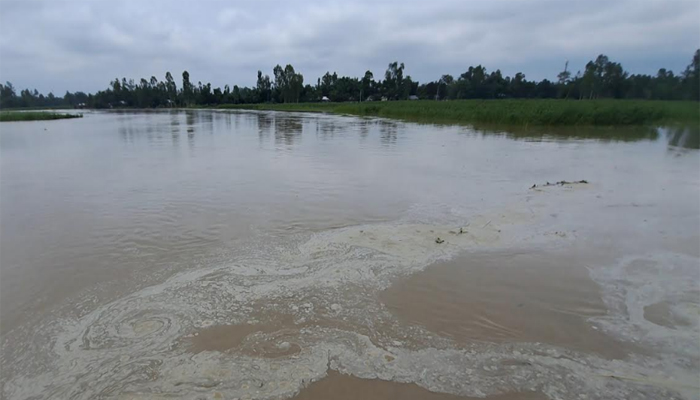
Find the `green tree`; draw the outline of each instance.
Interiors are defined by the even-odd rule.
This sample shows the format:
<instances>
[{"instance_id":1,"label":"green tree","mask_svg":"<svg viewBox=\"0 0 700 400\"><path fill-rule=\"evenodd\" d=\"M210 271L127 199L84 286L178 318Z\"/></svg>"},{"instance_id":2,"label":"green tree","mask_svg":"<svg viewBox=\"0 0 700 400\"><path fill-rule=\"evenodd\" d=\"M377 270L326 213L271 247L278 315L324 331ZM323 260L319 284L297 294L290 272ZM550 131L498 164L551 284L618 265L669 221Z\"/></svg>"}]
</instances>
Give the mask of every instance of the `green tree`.
<instances>
[{"instance_id":1,"label":"green tree","mask_svg":"<svg viewBox=\"0 0 700 400\"><path fill-rule=\"evenodd\" d=\"M0 108L4 108L17 107L17 98L14 86L9 81L4 85L0 85Z\"/></svg>"},{"instance_id":2,"label":"green tree","mask_svg":"<svg viewBox=\"0 0 700 400\"><path fill-rule=\"evenodd\" d=\"M257 74L257 81L256 85L257 97L257 102L269 102L271 99L271 88L272 86L270 78L268 75L263 75L262 71L259 70Z\"/></svg>"},{"instance_id":3,"label":"green tree","mask_svg":"<svg viewBox=\"0 0 700 400\"><path fill-rule=\"evenodd\" d=\"M558 74L557 77L559 89L559 97L568 98L570 93L570 88L568 87L571 79L571 73L568 69L569 60L565 61L565 67L563 71Z\"/></svg>"},{"instance_id":4,"label":"green tree","mask_svg":"<svg viewBox=\"0 0 700 400\"><path fill-rule=\"evenodd\" d=\"M293 101L298 103L303 89L303 83L304 79L302 74L296 72L292 66L288 64L285 68L285 75L287 78L287 84L288 86L287 91L287 95L285 98L285 102Z\"/></svg>"},{"instance_id":5,"label":"green tree","mask_svg":"<svg viewBox=\"0 0 700 400\"><path fill-rule=\"evenodd\" d=\"M185 70L182 74L182 95L183 101L181 102L185 105L190 105L190 103L193 99L193 87L190 81L190 74Z\"/></svg>"},{"instance_id":6,"label":"green tree","mask_svg":"<svg viewBox=\"0 0 700 400\"><path fill-rule=\"evenodd\" d=\"M165 84L166 86L167 96L168 100L173 101L175 101L177 96L177 86L170 72L166 72L165 78L166 82Z\"/></svg>"},{"instance_id":7,"label":"green tree","mask_svg":"<svg viewBox=\"0 0 700 400\"><path fill-rule=\"evenodd\" d=\"M284 69L278 64L273 70L273 74L275 79L274 86L278 99L285 103L294 102L298 102L303 88L303 76L295 71L292 65L288 64Z\"/></svg>"},{"instance_id":8,"label":"green tree","mask_svg":"<svg viewBox=\"0 0 700 400\"><path fill-rule=\"evenodd\" d=\"M438 82L437 92L436 95L436 99L444 99L451 98L450 94L449 89L453 87L454 80L453 76L449 74L446 74L441 76L440 80Z\"/></svg>"},{"instance_id":9,"label":"green tree","mask_svg":"<svg viewBox=\"0 0 700 400\"><path fill-rule=\"evenodd\" d=\"M389 64L387 69L385 72L385 95L390 98L396 99L396 98L400 97L403 85L403 72L405 67L403 62L399 64L396 60L395 62Z\"/></svg>"},{"instance_id":10,"label":"green tree","mask_svg":"<svg viewBox=\"0 0 700 400\"><path fill-rule=\"evenodd\" d=\"M528 88L527 83L525 78L525 74L518 72L514 77L509 83L511 96L517 98L523 98L528 97Z\"/></svg>"},{"instance_id":11,"label":"green tree","mask_svg":"<svg viewBox=\"0 0 700 400\"><path fill-rule=\"evenodd\" d=\"M596 82L597 78L596 69L596 64L590 61L586 65L583 75L581 79L581 98L586 98L593 99L596 92Z\"/></svg>"},{"instance_id":12,"label":"green tree","mask_svg":"<svg viewBox=\"0 0 700 400\"><path fill-rule=\"evenodd\" d=\"M369 70L367 70L364 75L361 84L360 101L364 100L364 99L373 94L372 91L373 87L374 79L373 73Z\"/></svg>"},{"instance_id":13,"label":"green tree","mask_svg":"<svg viewBox=\"0 0 700 400\"><path fill-rule=\"evenodd\" d=\"M696 100L696 101L700 100L700 48L694 52L692 61L687 67L683 74L683 84L685 88L686 96L689 99Z\"/></svg>"}]
</instances>

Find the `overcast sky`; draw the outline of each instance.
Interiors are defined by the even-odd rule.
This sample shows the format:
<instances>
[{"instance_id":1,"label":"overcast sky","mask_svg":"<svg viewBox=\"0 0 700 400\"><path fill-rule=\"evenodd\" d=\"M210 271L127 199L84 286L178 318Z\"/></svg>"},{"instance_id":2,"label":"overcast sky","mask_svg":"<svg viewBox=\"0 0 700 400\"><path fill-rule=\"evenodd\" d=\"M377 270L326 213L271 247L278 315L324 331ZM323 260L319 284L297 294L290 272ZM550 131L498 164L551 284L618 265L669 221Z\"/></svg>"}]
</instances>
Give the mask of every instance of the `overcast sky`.
<instances>
[{"instance_id":1,"label":"overcast sky","mask_svg":"<svg viewBox=\"0 0 700 400\"><path fill-rule=\"evenodd\" d=\"M516 1L469 1L463 0L383 1L373 0L333 1L245 1L187 0L151 1L0 0L0 81L10 81L18 88L37 88L40 92L93 91L104 89L114 77L138 78L156 76L160 81L169 70L180 85L182 70L188 70L192 81L211 82L213 86L254 85L258 68L270 75L274 65L291 63L311 84L326 71L337 71L340 75L361 76L369 68L379 79L390 61L404 61L407 74L420 81L434 80L446 72L457 76L471 65L482 64L489 70L499 69L508 76L520 71L529 79L555 78L567 59L574 73L602 52L631 72L654 74L661 66L679 73L689 64L694 50L700 47L700 0Z\"/></svg>"}]
</instances>

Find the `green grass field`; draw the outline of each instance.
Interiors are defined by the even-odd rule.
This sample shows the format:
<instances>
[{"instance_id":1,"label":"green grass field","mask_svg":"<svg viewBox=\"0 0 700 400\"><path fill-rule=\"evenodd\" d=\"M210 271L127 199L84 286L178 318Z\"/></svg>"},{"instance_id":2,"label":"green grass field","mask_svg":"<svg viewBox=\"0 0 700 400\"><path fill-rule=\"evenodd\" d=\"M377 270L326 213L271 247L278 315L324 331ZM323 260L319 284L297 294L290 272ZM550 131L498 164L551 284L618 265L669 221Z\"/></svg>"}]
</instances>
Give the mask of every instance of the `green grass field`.
<instances>
[{"instance_id":1,"label":"green grass field","mask_svg":"<svg viewBox=\"0 0 700 400\"><path fill-rule=\"evenodd\" d=\"M374 116L400 119L417 122L471 124L477 123L528 126L551 126L555 125L596 126L641 125L675 122L700 123L700 105L696 102L661 101L611 100L528 100L476 100L432 101L428 100L350 103L315 103L223 105L219 108L313 112L326 112L364 116Z\"/></svg>"},{"instance_id":2,"label":"green grass field","mask_svg":"<svg viewBox=\"0 0 700 400\"><path fill-rule=\"evenodd\" d=\"M59 113L43 111L0 111L0 122L21 121L30 121L51 120L73 118L81 118L82 114Z\"/></svg>"}]
</instances>

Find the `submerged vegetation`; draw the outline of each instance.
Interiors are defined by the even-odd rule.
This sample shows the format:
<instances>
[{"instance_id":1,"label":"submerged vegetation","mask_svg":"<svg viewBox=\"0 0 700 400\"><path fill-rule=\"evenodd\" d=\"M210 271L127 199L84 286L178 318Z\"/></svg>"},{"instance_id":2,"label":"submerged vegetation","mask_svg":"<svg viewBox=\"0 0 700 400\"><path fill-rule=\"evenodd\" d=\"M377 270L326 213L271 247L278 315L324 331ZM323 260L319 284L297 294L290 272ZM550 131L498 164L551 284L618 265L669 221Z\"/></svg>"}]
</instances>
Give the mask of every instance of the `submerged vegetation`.
<instances>
[{"instance_id":1,"label":"submerged vegetation","mask_svg":"<svg viewBox=\"0 0 700 400\"><path fill-rule=\"evenodd\" d=\"M59 113L42 111L0 111L0 122L21 121L28 121L51 120L75 118L81 118L82 114Z\"/></svg>"},{"instance_id":2,"label":"submerged vegetation","mask_svg":"<svg viewBox=\"0 0 700 400\"><path fill-rule=\"evenodd\" d=\"M700 119L700 108L696 102L612 100L568 101L554 100L520 100L506 99L502 100L415 101L344 103L269 104L239 105L225 105L220 108L314 112L323 112L404 119L416 122L443 123L531 125L598 125L602 126L623 125L639 125L677 121L681 122L698 123Z\"/></svg>"}]
</instances>

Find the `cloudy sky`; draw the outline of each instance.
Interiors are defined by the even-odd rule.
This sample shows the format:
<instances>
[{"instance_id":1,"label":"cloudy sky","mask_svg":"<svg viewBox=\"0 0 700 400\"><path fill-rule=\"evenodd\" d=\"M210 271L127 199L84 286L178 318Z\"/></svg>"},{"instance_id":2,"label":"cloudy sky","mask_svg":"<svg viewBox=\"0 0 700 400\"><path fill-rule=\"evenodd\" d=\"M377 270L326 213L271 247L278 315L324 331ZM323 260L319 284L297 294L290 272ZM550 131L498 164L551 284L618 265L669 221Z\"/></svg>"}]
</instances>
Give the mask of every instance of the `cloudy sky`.
<instances>
[{"instance_id":1,"label":"cloudy sky","mask_svg":"<svg viewBox=\"0 0 700 400\"><path fill-rule=\"evenodd\" d=\"M420 81L436 80L443 73L458 75L472 65L483 64L488 70L499 69L508 76L520 71L529 79L555 78L567 59L574 73L602 52L633 73L655 73L661 66L681 73L700 44L700 0L646 0L568 1L559 0L503 1L450 0L394 1L363 0L343 1L281 1L153 0L121 1L115 0L73 1L0 0L0 81L10 81L18 88L37 88L40 92L95 91L105 88L114 77L163 79L166 71L170 71L179 83L182 71L189 70L192 81L211 82L213 86L253 85L258 68L271 75L273 65L290 63L305 76L305 82L313 82L326 71L336 71L342 75L361 76L368 68L379 78L389 62L396 60L405 62L407 74Z\"/></svg>"}]
</instances>

